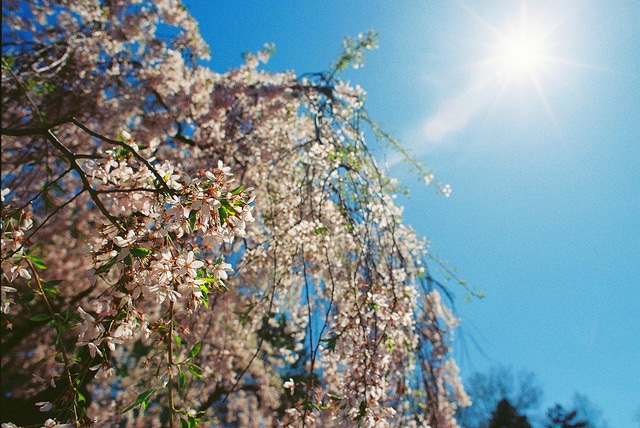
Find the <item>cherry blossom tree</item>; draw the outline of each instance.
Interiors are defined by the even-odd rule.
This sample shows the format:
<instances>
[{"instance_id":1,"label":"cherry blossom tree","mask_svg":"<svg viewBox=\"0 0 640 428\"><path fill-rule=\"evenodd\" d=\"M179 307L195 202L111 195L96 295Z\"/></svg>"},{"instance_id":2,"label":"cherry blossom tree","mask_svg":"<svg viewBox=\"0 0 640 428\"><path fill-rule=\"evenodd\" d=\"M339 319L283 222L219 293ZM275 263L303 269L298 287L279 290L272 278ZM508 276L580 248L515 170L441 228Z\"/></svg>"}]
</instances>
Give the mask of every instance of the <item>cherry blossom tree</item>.
<instances>
[{"instance_id":1,"label":"cherry blossom tree","mask_svg":"<svg viewBox=\"0 0 640 428\"><path fill-rule=\"evenodd\" d=\"M2 418L5 425L68 426L277 426L412 426L455 427L456 407L469 404L450 353L456 318L440 297L445 288L431 275L428 243L403 222L393 196L403 189L379 168L364 139L368 134L407 154L366 115L363 90L339 79L342 69L362 65L364 51L375 46L375 34L369 33L344 41L342 52L327 72L304 76L260 70L273 52L273 45L246 56L244 65L220 74L201 64L210 54L193 18L178 0L7 1L3 2L2 81ZM414 162L428 185L434 176ZM448 196L450 188L433 181L439 192Z\"/></svg>"}]
</instances>

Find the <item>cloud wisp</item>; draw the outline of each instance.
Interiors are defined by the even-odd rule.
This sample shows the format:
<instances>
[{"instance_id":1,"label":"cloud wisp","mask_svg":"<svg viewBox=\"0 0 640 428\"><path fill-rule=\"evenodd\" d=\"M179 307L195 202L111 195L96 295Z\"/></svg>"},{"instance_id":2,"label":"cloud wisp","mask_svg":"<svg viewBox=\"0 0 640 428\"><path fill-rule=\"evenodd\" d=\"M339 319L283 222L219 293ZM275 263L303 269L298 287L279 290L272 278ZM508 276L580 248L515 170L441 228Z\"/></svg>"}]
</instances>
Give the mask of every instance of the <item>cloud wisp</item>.
<instances>
[{"instance_id":1,"label":"cloud wisp","mask_svg":"<svg viewBox=\"0 0 640 428\"><path fill-rule=\"evenodd\" d=\"M422 125L421 139L423 139L430 143L438 142L442 140L450 134L460 130L465 127L472 118L479 113L486 104L487 95L485 90L488 85L487 79L478 79L460 94L447 99L441 103L436 112L425 120Z\"/></svg>"}]
</instances>

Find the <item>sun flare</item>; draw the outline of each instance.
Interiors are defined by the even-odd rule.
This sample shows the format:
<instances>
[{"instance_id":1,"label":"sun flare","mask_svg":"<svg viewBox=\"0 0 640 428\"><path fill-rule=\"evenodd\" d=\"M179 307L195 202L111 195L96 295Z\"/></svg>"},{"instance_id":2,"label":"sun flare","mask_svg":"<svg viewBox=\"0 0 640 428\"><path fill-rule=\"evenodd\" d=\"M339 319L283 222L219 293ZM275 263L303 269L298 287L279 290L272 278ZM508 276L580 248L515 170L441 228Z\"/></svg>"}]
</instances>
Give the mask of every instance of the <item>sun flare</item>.
<instances>
[{"instance_id":1,"label":"sun flare","mask_svg":"<svg viewBox=\"0 0 640 428\"><path fill-rule=\"evenodd\" d=\"M516 78L521 79L527 77L533 80L538 79L539 72L544 70L549 64L549 56L548 47L545 41L545 32L540 29L526 28L521 28L516 31L504 32L499 32L497 41L493 46L494 55L489 60L496 68L496 73L502 76L506 75L508 79Z\"/></svg>"},{"instance_id":2,"label":"sun flare","mask_svg":"<svg viewBox=\"0 0 640 428\"><path fill-rule=\"evenodd\" d=\"M468 73L468 83L441 103L436 112L425 121L423 131L428 142L441 141L445 136L466 127L473 116L485 115L485 124L499 117L515 118L521 123L524 117L536 120L545 113L553 127L559 131L559 125L554 112L554 104L562 99L573 78L572 71L578 69L605 71L611 70L572 59L576 46L576 28L572 26L576 12L573 7L549 0L534 2L530 0L498 2L503 5L474 11L470 0L456 0L469 19L464 21L465 28L460 28L460 43L455 46L469 57L469 62L463 62L461 69ZM451 71L458 71L458 66Z\"/></svg>"},{"instance_id":3,"label":"sun flare","mask_svg":"<svg viewBox=\"0 0 640 428\"><path fill-rule=\"evenodd\" d=\"M544 65L545 60L544 47L539 38L532 34L524 33L518 33L505 39L501 47L502 51L501 59L503 67L513 72L521 72L523 71L532 72Z\"/></svg>"},{"instance_id":4,"label":"sun flare","mask_svg":"<svg viewBox=\"0 0 640 428\"><path fill-rule=\"evenodd\" d=\"M552 108L548 101L545 88L548 78L554 76L555 66L565 61L554 52L562 36L559 32L559 21L553 17L545 16L538 10L530 10L524 0L518 13L514 14L505 13L499 25L490 23L474 12L472 13L489 32L488 37L485 42L486 49L483 58L478 64L479 79L483 82L484 87L497 89L492 105L492 111L501 99L515 95L523 99L533 93L542 104L552 122L554 122Z\"/></svg>"}]
</instances>

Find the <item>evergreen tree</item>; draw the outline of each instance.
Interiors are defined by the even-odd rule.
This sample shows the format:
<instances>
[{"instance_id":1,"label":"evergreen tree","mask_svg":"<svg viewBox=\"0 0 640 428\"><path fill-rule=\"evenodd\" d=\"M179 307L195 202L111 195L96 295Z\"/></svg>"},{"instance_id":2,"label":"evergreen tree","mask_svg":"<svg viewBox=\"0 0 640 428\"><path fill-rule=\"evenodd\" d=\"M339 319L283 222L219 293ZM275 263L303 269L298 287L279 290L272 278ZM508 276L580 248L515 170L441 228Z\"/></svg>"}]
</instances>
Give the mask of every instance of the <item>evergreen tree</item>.
<instances>
[{"instance_id":1,"label":"evergreen tree","mask_svg":"<svg viewBox=\"0 0 640 428\"><path fill-rule=\"evenodd\" d=\"M499 401L489 423L489 428L531 428L530 424L525 416L518 413L517 409L512 405L508 399L504 398Z\"/></svg>"}]
</instances>

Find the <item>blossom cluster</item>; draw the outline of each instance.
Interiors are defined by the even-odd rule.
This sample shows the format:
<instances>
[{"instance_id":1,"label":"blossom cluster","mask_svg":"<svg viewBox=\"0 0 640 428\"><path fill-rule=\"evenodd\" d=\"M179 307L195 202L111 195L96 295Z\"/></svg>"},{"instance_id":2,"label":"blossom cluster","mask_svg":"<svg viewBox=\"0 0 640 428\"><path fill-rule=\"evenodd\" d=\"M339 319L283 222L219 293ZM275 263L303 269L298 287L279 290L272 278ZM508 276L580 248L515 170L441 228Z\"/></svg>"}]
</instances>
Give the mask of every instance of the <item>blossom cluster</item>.
<instances>
[{"instance_id":1,"label":"blossom cluster","mask_svg":"<svg viewBox=\"0 0 640 428\"><path fill-rule=\"evenodd\" d=\"M7 285L19 277L25 280L31 280L31 274L26 263L26 259L29 249L28 242L26 242L26 235L33 226L33 220L30 212L20 210L14 211L4 204L5 196L9 194L10 189L2 189L2 200L3 204L2 221L2 233L1 248L2 272L8 276L8 283L3 282L0 287L2 306L1 312L4 314L9 314L11 306L14 302L9 293L13 293L17 291L13 286Z\"/></svg>"},{"instance_id":2,"label":"blossom cluster","mask_svg":"<svg viewBox=\"0 0 640 428\"><path fill-rule=\"evenodd\" d=\"M191 312L201 304L207 304L207 295L213 291L226 291L225 281L232 268L224 259L220 252L221 245L232 243L235 237L245 237L247 223L253 222L250 190L241 185L232 188L233 178L229 168L219 161L216 168L201 171L197 177L191 177L175 170L167 160L152 170L147 167L152 158L142 163L130 153L106 152L105 157L88 163L86 169L98 192L105 192L108 208L119 214L118 221L104 224L95 238L89 243L96 274L107 282L116 270L127 281L119 283L91 304L95 318L80 307L78 311L83 321L79 329L78 346L88 345L92 355L100 352L99 346L105 344L115 351L115 344L135 336L136 327L146 326L149 322L135 306L139 300L161 304L166 300L180 303ZM110 336L104 331L105 320L110 320ZM164 186L157 185L158 175L164 182ZM124 309L125 316L118 316Z\"/></svg>"}]
</instances>

